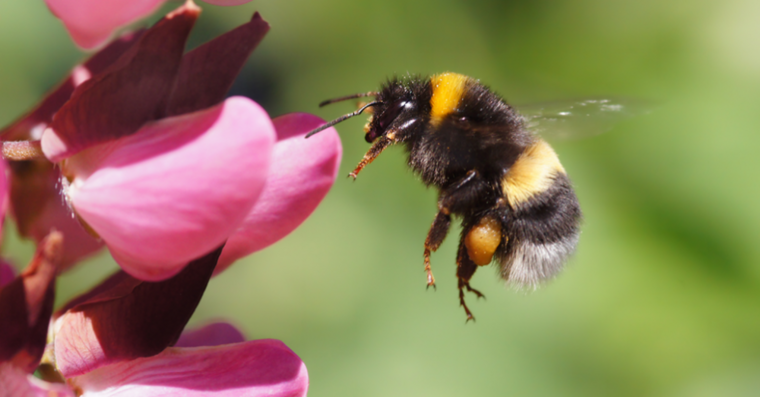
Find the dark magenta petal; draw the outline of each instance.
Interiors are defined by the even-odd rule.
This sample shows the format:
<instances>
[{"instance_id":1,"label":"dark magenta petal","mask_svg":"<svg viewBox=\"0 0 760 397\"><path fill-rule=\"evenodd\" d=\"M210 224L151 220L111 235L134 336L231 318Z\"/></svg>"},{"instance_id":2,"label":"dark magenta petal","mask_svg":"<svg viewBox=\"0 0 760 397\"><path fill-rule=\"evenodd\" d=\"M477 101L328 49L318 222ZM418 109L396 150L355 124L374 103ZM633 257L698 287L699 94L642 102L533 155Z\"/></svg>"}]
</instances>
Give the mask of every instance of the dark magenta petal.
<instances>
[{"instance_id":1,"label":"dark magenta petal","mask_svg":"<svg viewBox=\"0 0 760 397\"><path fill-rule=\"evenodd\" d=\"M0 363L9 361L28 372L32 372L39 362L45 347L49 320L53 310L55 279L61 244L61 234L53 233L40 244L34 257L26 269L12 281L0 289Z\"/></svg>"},{"instance_id":2,"label":"dark magenta petal","mask_svg":"<svg viewBox=\"0 0 760 397\"><path fill-rule=\"evenodd\" d=\"M80 375L105 365L120 361L156 355L177 341L184 327L194 311L204 292L221 251L220 247L214 251L192 262L173 278L159 282L146 282L138 280L121 272L105 281L110 288L96 287L100 294L88 294L89 299L73 307L55 321L55 361L59 371L67 378Z\"/></svg>"},{"instance_id":3,"label":"dark magenta petal","mask_svg":"<svg viewBox=\"0 0 760 397\"><path fill-rule=\"evenodd\" d=\"M13 266L2 258L0 258L0 288L9 283L15 279L15 270Z\"/></svg>"},{"instance_id":4,"label":"dark magenta petal","mask_svg":"<svg viewBox=\"0 0 760 397\"><path fill-rule=\"evenodd\" d=\"M142 127L145 122L161 118L165 108L179 68L187 37L200 12L199 8L190 1L165 17L144 33L137 42L106 71L88 80L76 88L70 98L55 115L50 127L42 136L42 148L48 158L57 162L88 147L132 134Z\"/></svg>"},{"instance_id":5,"label":"dark magenta petal","mask_svg":"<svg viewBox=\"0 0 760 397\"><path fill-rule=\"evenodd\" d=\"M20 235L27 238L31 238L38 242L53 230L59 231L64 237L61 261L59 268L59 273L67 270L83 258L96 252L103 247L103 243L90 235L73 216L60 191L60 175L59 168L46 160L15 161L10 163L10 191L11 213L14 218L17 229Z\"/></svg>"},{"instance_id":6,"label":"dark magenta petal","mask_svg":"<svg viewBox=\"0 0 760 397\"><path fill-rule=\"evenodd\" d=\"M75 67L69 76L54 89L46 95L42 101L31 111L1 131L0 136L3 140L25 140L29 139L36 140L40 139L42 132L51 122L54 114L68 101L75 88L96 75L102 72L128 50L144 32L138 31L124 34L96 53L85 62Z\"/></svg>"},{"instance_id":7,"label":"dark magenta petal","mask_svg":"<svg viewBox=\"0 0 760 397\"><path fill-rule=\"evenodd\" d=\"M182 61L175 85L170 97L166 111L167 116L189 113L216 105L223 100L249 56L268 32L270 26L256 12L250 21L194 49L183 56Z\"/></svg>"},{"instance_id":8,"label":"dark magenta petal","mask_svg":"<svg viewBox=\"0 0 760 397\"><path fill-rule=\"evenodd\" d=\"M152 357L119 362L68 380L74 386L83 392L82 397L135 397L299 397L306 396L309 382L307 370L300 358L279 340L256 340L247 342L210 347L186 348L169 348L160 354Z\"/></svg>"},{"instance_id":9,"label":"dark magenta petal","mask_svg":"<svg viewBox=\"0 0 760 397\"><path fill-rule=\"evenodd\" d=\"M8 165L5 160L0 160L0 227L4 221L9 201L9 190ZM2 241L3 232L1 226L0 229L0 241Z\"/></svg>"},{"instance_id":10,"label":"dark magenta petal","mask_svg":"<svg viewBox=\"0 0 760 397\"><path fill-rule=\"evenodd\" d=\"M196 329L184 331L175 345L175 347L190 347L213 346L226 344L244 342L245 338L241 332L231 324L226 322L215 322Z\"/></svg>"}]
</instances>

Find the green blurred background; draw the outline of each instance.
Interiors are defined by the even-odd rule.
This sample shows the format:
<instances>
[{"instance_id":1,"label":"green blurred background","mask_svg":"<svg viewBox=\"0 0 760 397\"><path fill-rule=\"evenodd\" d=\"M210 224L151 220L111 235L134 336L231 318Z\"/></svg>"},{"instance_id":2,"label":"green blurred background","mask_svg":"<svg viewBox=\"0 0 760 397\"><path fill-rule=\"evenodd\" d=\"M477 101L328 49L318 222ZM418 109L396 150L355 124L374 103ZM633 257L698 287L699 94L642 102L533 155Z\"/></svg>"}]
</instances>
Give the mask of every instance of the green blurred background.
<instances>
[{"instance_id":1,"label":"green blurred background","mask_svg":"<svg viewBox=\"0 0 760 397\"><path fill-rule=\"evenodd\" d=\"M212 282L190 325L230 318L251 338L276 338L285 341L307 363L311 381L310 396L760 396L760 189L758 181L760 132L760 3L756 0L696 1L453 1L288 1L260 0L229 9L201 4L205 11L190 41L195 45L242 23L257 9L273 27L232 90L260 101L273 116L294 111L312 112L329 119L354 109L349 102L319 110L315 105L325 98L374 89L391 74L454 71L476 77L516 104L596 96L643 98L657 104L655 112L622 122L606 135L554 145L575 184L586 218L578 251L559 279L528 295L507 289L492 269L480 269L472 283L487 295L487 301L468 300L478 322L467 324L458 303L455 276L456 229L432 259L439 290L426 291L422 260L423 242L436 210L436 193L423 187L406 167L401 149L389 149L354 182L344 178L367 149L359 117L339 125L345 151L339 179L319 208L298 230L277 244L242 261ZM74 47L63 28L40 1L0 2L0 124L7 124L32 105L84 55ZM59 278L59 305L116 269L105 253ZM13 236L12 225L7 225L3 254L25 264L33 248Z\"/></svg>"}]
</instances>

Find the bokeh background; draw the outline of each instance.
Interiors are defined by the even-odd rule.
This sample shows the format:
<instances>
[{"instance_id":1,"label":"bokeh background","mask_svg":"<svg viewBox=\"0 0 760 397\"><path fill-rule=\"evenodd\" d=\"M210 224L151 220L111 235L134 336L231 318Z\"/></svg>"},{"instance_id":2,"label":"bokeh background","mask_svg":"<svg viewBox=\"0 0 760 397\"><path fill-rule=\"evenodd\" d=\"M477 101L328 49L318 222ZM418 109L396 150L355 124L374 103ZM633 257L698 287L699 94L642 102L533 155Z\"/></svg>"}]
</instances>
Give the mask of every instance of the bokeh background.
<instances>
[{"instance_id":1,"label":"bokeh background","mask_svg":"<svg viewBox=\"0 0 760 397\"><path fill-rule=\"evenodd\" d=\"M318 110L316 104L329 97L370 90L393 74L453 71L475 76L515 104L600 96L644 99L656 105L653 112L624 121L603 136L553 143L574 183L586 216L578 252L560 277L542 289L528 294L508 290L492 269L481 269L472 280L488 300L469 300L478 322L467 324L457 299L454 261L458 229L432 258L439 289L426 291L422 261L423 241L436 210L436 193L423 187L406 167L401 148L388 150L354 182L344 178L367 149L359 117L339 125L345 150L341 174L330 194L306 223L283 241L242 261L212 281L190 326L221 318L237 323L250 338L276 338L285 341L307 363L311 381L310 396L754 396L760 394L760 155L760 3L755 0L694 1L676 0L471 1L437 0L419 1L257 0L242 7L224 8L207 5L190 41L193 46L246 21L258 9L273 28L253 56L232 92L256 98L273 115L303 110L330 119L354 109L350 102ZM41 1L5 1L0 3L0 124L7 124L31 106L84 57ZM105 253L59 278L57 302L63 303L117 269ZM3 254L22 264L31 256L32 246L14 236L13 225L6 223Z\"/></svg>"}]
</instances>

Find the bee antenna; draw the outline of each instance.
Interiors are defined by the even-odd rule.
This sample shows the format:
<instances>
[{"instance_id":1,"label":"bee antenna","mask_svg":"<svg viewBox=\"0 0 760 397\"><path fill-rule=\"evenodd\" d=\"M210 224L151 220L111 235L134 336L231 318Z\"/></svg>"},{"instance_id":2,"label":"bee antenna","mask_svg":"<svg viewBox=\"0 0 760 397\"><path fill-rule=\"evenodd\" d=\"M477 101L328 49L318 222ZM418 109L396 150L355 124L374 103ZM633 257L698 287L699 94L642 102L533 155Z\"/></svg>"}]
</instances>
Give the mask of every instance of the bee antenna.
<instances>
[{"instance_id":1,"label":"bee antenna","mask_svg":"<svg viewBox=\"0 0 760 397\"><path fill-rule=\"evenodd\" d=\"M323 130L333 126L349 118L356 116L360 114L369 107L378 105L383 102L377 101L373 102L369 103L364 106L356 111L349 114L347 114L329 122L309 132L304 138L308 138L317 133Z\"/></svg>"},{"instance_id":2,"label":"bee antenna","mask_svg":"<svg viewBox=\"0 0 760 397\"><path fill-rule=\"evenodd\" d=\"M360 93L354 94L337 98L326 100L320 103L319 107L327 106L326 105L347 100L352 99L363 97L376 96L380 93L372 91L374 92L370 92Z\"/></svg>"}]
</instances>

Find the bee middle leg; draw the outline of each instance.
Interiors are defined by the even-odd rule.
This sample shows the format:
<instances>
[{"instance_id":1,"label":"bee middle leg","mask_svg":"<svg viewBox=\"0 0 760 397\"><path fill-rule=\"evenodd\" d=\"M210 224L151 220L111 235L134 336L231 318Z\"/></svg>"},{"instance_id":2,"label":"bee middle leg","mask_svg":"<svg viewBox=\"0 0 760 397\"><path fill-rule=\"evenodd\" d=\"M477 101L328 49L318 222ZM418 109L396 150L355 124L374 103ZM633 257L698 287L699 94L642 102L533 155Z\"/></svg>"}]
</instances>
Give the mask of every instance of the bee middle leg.
<instances>
[{"instance_id":1,"label":"bee middle leg","mask_svg":"<svg viewBox=\"0 0 760 397\"><path fill-rule=\"evenodd\" d=\"M451 222L451 216L446 212L440 210L437 214L435 219L432 224L425 241L424 257L425 271L427 275L427 287L433 286L435 289L435 279L432 273L430 262L430 254L438 249L448 233Z\"/></svg>"},{"instance_id":2,"label":"bee middle leg","mask_svg":"<svg viewBox=\"0 0 760 397\"><path fill-rule=\"evenodd\" d=\"M430 259L431 252L435 252L444 240L448 233L451 222L451 211L450 206L460 200L463 190L462 188L478 176L477 170L471 170L461 179L442 192L439 197L438 204L439 210L432 224L425 242L424 259L425 269L427 276L427 287L433 286L435 289L435 280L431 270Z\"/></svg>"}]
</instances>

